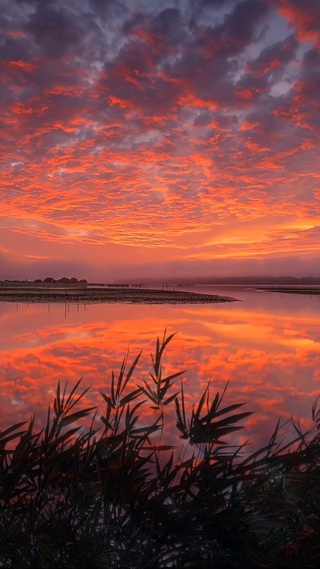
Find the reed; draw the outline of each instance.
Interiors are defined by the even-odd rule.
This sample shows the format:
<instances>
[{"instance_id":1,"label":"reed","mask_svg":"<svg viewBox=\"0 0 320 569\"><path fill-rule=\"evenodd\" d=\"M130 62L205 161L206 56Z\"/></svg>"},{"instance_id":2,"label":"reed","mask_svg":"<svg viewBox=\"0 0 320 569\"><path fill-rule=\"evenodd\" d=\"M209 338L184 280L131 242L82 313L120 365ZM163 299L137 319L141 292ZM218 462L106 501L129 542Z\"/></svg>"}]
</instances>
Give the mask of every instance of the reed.
<instances>
[{"instance_id":1,"label":"reed","mask_svg":"<svg viewBox=\"0 0 320 569\"><path fill-rule=\"evenodd\" d=\"M180 370L167 377L163 375L162 360L165 349L174 335L157 339L149 379L132 387L140 353L130 366L126 356L117 375L112 372L109 393L101 393L106 408L97 428L96 408L78 408L87 390L80 390L80 380L67 395L67 387L58 385L53 405L49 408L46 423L40 431L35 429L34 416L29 422L16 424L0 433L0 566L8 568L151 568L174 567L220 568L281 567L318 567L320 560L320 511L319 440L320 414L317 400L312 409L314 429L304 433L298 423L294 423L296 436L288 442L282 442L280 422L264 447L250 452L249 446L233 446L228 436L242 427L241 423L250 413L242 410L243 404L224 405L225 392L212 395L209 384L192 410L188 411L182 384L177 388ZM186 451L184 460L174 446L166 444L167 414L164 410L171 406L176 415L177 432ZM146 406L153 409L153 418L147 426L141 419ZM91 416L91 426L78 426Z\"/></svg>"}]
</instances>

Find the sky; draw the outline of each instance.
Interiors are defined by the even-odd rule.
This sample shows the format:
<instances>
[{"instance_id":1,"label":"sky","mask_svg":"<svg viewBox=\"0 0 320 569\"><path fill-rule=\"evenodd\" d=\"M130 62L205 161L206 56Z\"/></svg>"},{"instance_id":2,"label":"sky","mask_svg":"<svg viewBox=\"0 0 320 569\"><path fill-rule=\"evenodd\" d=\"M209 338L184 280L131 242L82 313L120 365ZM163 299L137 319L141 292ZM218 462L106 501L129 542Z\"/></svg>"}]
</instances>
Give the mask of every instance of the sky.
<instances>
[{"instance_id":1,"label":"sky","mask_svg":"<svg viewBox=\"0 0 320 569\"><path fill-rule=\"evenodd\" d=\"M319 158L320 106L320 0L103 0L1 0L0 33L0 279L28 279L64 276L109 281L251 275L320 275L320 162Z\"/></svg>"}]
</instances>

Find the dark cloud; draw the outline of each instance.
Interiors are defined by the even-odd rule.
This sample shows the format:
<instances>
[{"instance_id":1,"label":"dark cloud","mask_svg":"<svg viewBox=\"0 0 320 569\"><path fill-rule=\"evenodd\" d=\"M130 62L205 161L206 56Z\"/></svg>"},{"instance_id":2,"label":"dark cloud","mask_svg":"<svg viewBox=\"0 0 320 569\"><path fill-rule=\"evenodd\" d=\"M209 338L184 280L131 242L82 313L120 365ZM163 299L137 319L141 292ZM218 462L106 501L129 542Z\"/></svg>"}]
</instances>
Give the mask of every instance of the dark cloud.
<instances>
[{"instance_id":1,"label":"dark cloud","mask_svg":"<svg viewBox=\"0 0 320 569\"><path fill-rule=\"evenodd\" d=\"M256 77L249 75L245 75L236 85L235 92L240 104L247 106L250 105L250 106L258 100L261 96L263 94L269 91L269 86L265 77Z\"/></svg>"},{"instance_id":2,"label":"dark cloud","mask_svg":"<svg viewBox=\"0 0 320 569\"><path fill-rule=\"evenodd\" d=\"M315 98L317 93L319 84L320 76L320 51L312 49L305 53L302 63L302 68L298 78L302 85L302 89L307 98Z\"/></svg>"},{"instance_id":3,"label":"dark cloud","mask_svg":"<svg viewBox=\"0 0 320 569\"><path fill-rule=\"evenodd\" d=\"M312 107L309 106L309 112L315 111L317 109L313 107L312 109L313 105L317 105L319 100L320 94L320 70L318 73L313 75L311 81L305 78L303 82L302 81L298 87L297 85L297 97L304 97L304 109L308 112L308 103L312 103ZM318 123L317 119L317 115L311 117L311 125L315 119Z\"/></svg>"},{"instance_id":4,"label":"dark cloud","mask_svg":"<svg viewBox=\"0 0 320 569\"><path fill-rule=\"evenodd\" d=\"M25 61L27 62L31 60L33 53L33 51L27 38L23 37L19 37L14 39L10 37L6 37L0 47L0 61Z\"/></svg>"},{"instance_id":5,"label":"dark cloud","mask_svg":"<svg viewBox=\"0 0 320 569\"><path fill-rule=\"evenodd\" d=\"M150 28L151 33L154 34L156 40L161 41L164 45L171 46L175 46L180 45L184 37L184 34L182 30L182 22L181 15L179 10L175 8L169 8L162 11L155 17L151 23Z\"/></svg>"},{"instance_id":6,"label":"dark cloud","mask_svg":"<svg viewBox=\"0 0 320 569\"><path fill-rule=\"evenodd\" d=\"M320 51L313 48L309 50L304 54L303 59L303 68L304 72L311 71L311 73L316 69L320 69Z\"/></svg>"},{"instance_id":7,"label":"dark cloud","mask_svg":"<svg viewBox=\"0 0 320 569\"><path fill-rule=\"evenodd\" d=\"M238 124L239 120L237 116L228 114L215 113L214 116L214 121L218 128L225 129L232 128L236 126Z\"/></svg>"},{"instance_id":8,"label":"dark cloud","mask_svg":"<svg viewBox=\"0 0 320 569\"><path fill-rule=\"evenodd\" d=\"M89 0L89 4L92 8L95 11L102 16L119 15L127 11L125 4L126 3L119 0Z\"/></svg>"},{"instance_id":9,"label":"dark cloud","mask_svg":"<svg viewBox=\"0 0 320 569\"><path fill-rule=\"evenodd\" d=\"M30 16L30 20L25 27L25 30L32 35L36 44L41 47L43 54L52 57L58 57L71 49L75 49L80 43L82 38L83 30L82 26L79 26L79 20L76 20L71 14L64 10L57 4L42 2L37 5L35 13Z\"/></svg>"},{"instance_id":10,"label":"dark cloud","mask_svg":"<svg viewBox=\"0 0 320 569\"><path fill-rule=\"evenodd\" d=\"M121 77L126 74L136 75L138 78L140 74L145 74L152 70L155 64L155 59L157 55L155 50L154 50L145 42L137 40L133 40L125 45L120 51L118 55L110 66L106 68L107 73L112 73L113 75L121 80Z\"/></svg>"},{"instance_id":11,"label":"dark cloud","mask_svg":"<svg viewBox=\"0 0 320 569\"><path fill-rule=\"evenodd\" d=\"M105 10L117 4L119 5L119 2L117 2L114 0L89 0L89 3L94 7Z\"/></svg>"},{"instance_id":12,"label":"dark cloud","mask_svg":"<svg viewBox=\"0 0 320 569\"><path fill-rule=\"evenodd\" d=\"M200 9L201 7L218 8L225 5L230 4L230 0L197 0L193 3L197 9ZM234 4L237 0L233 0Z\"/></svg>"},{"instance_id":13,"label":"dark cloud","mask_svg":"<svg viewBox=\"0 0 320 569\"><path fill-rule=\"evenodd\" d=\"M148 18L146 14L142 12L138 11L139 12L136 12L124 21L122 28L122 30L125 35L126 36L130 37L132 35L136 35L138 30L145 27L148 23Z\"/></svg>"},{"instance_id":14,"label":"dark cloud","mask_svg":"<svg viewBox=\"0 0 320 569\"><path fill-rule=\"evenodd\" d=\"M284 40L275 43L262 50L258 57L256 59L248 61L246 67L249 73L256 77L263 77L272 78L273 81L280 79L283 74L288 63L290 63L294 58L299 44L294 33L289 36Z\"/></svg>"},{"instance_id":15,"label":"dark cloud","mask_svg":"<svg viewBox=\"0 0 320 569\"><path fill-rule=\"evenodd\" d=\"M255 0L246 0L237 4L233 12L225 18L224 24L220 30L221 38L225 33L228 37L232 37L241 44L252 40L256 32L256 26L263 21L269 11L269 4L263 0L258 2Z\"/></svg>"},{"instance_id":16,"label":"dark cloud","mask_svg":"<svg viewBox=\"0 0 320 569\"><path fill-rule=\"evenodd\" d=\"M208 26L204 31L199 42L206 57L212 57L223 54L224 57L229 57L240 52L258 35L257 26L262 23L268 13L270 8L267 2L252 0L246 0L237 4L232 12L226 15L222 24L215 26Z\"/></svg>"},{"instance_id":17,"label":"dark cloud","mask_svg":"<svg viewBox=\"0 0 320 569\"><path fill-rule=\"evenodd\" d=\"M211 122L213 117L212 113L207 111L203 111L196 115L196 116L193 123L195 127L201 127L206 126Z\"/></svg>"}]
</instances>

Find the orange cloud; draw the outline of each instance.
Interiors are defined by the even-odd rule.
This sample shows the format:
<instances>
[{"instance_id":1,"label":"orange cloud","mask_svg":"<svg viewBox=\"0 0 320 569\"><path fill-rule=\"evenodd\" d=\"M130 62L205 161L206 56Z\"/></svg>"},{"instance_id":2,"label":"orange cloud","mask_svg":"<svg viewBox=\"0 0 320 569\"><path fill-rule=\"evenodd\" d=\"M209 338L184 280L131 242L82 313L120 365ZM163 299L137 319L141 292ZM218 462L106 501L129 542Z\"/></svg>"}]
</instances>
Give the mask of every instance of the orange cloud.
<instances>
[{"instance_id":1,"label":"orange cloud","mask_svg":"<svg viewBox=\"0 0 320 569\"><path fill-rule=\"evenodd\" d=\"M298 38L302 41L311 41L318 47L320 47L319 40L319 32L316 28L315 22L319 21L320 17L320 10L317 0L308 0L302 4L294 3L289 0L281 0L280 2L279 13L288 19L292 27L296 29L298 34Z\"/></svg>"},{"instance_id":2,"label":"orange cloud","mask_svg":"<svg viewBox=\"0 0 320 569\"><path fill-rule=\"evenodd\" d=\"M1 214L4 237L17 262L40 260L47 256L61 259L66 265L74 256L85 259L94 274L117 258L122 266L145 262L146 271L155 258L162 263L187 262L185 270L190 270L191 262L230 259L228 273L235 271L240 258L245 271L252 261L286 257L290 266L293 248L301 255L300 270L318 250L317 233L291 226L292 216L310 228L317 214L315 200L319 170L317 156L318 120L317 53L302 42L317 29L317 12L284 0L281 4L259 3L250 13L245 2L222 12L219 24L208 6L194 16L197 24L190 28L186 10L170 6L169 11L144 6L138 18L129 10L117 18L100 13L96 5L91 7L97 21L105 22L106 35L98 25L89 30L85 14L80 7L77 22L66 5L51 13L49 8L30 10L28 22L22 18L17 2L13 1L13 20L7 20L1 68L3 103L0 112L2 165ZM43 35L41 25L46 9L50 12L50 34ZM288 20L298 29L298 35L283 31ZM76 243L82 250L75 254Z\"/></svg>"}]
</instances>

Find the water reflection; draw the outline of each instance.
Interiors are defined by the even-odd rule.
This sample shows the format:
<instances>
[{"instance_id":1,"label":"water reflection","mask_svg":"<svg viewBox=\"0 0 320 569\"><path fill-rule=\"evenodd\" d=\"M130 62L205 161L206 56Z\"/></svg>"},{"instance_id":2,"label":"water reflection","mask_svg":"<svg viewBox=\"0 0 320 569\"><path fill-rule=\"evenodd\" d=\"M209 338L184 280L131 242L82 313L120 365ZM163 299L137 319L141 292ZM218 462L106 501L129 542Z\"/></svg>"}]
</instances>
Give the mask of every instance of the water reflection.
<instances>
[{"instance_id":1,"label":"water reflection","mask_svg":"<svg viewBox=\"0 0 320 569\"><path fill-rule=\"evenodd\" d=\"M89 406L102 403L99 391L105 392L110 382L111 370L118 370L129 347L129 361L142 349L143 353L131 386L147 377L156 336L162 336L164 329L178 333L168 347L164 361L164 373L173 373L178 370L188 370L182 375L190 407L199 397L210 378L213 391L222 390L229 380L226 403L247 402L246 410L256 412L247 421L247 430L239 437L251 438L258 442L265 441L266 433L270 435L278 417L285 419L295 415L306 428L311 424L311 406L319 391L320 369L319 345L320 341L319 320L320 304L316 297L287 296L283 294L260 292L241 289L231 292L224 289L215 292L240 298L242 302L225 304L169 306L162 305L78 305L72 304L32 305L0 303L0 322L2 333L0 357L1 428L30 417L36 411L38 426L42 425L48 404L52 402L57 382L68 380L71 386L82 376L84 386L92 385L84 403Z\"/></svg>"}]
</instances>

